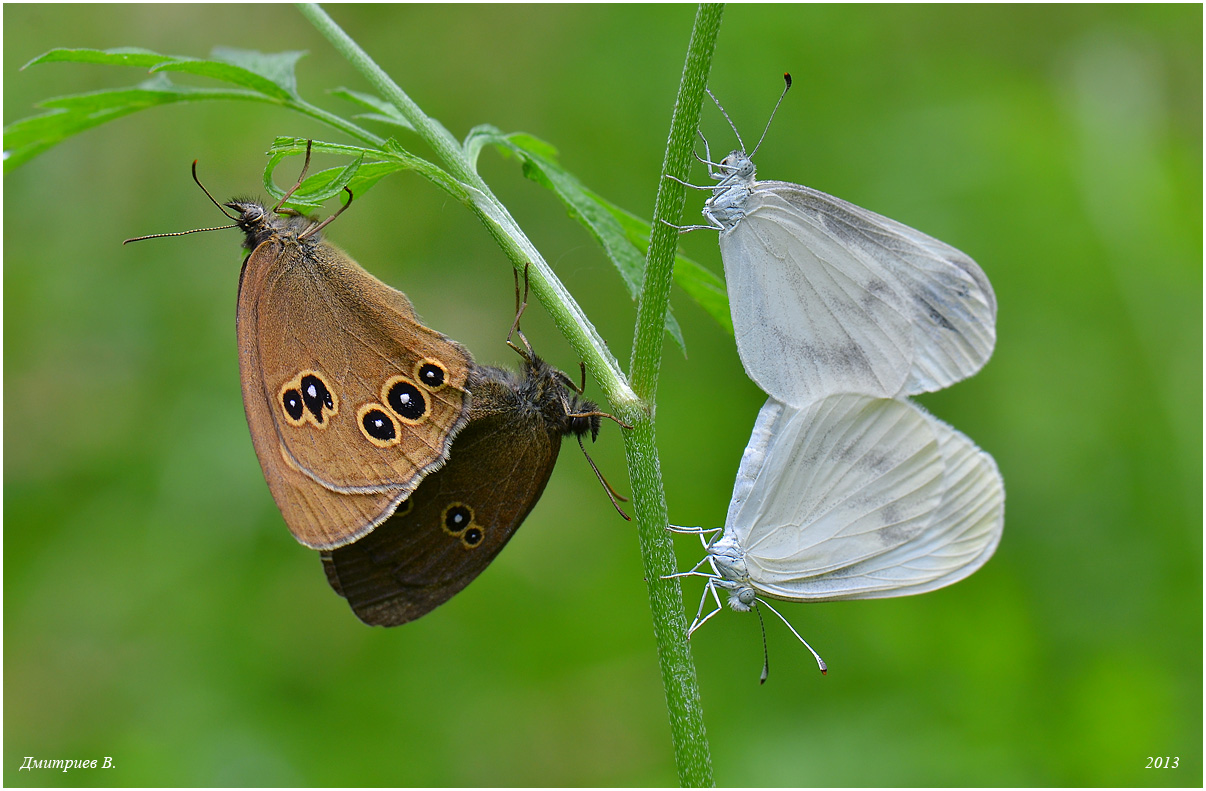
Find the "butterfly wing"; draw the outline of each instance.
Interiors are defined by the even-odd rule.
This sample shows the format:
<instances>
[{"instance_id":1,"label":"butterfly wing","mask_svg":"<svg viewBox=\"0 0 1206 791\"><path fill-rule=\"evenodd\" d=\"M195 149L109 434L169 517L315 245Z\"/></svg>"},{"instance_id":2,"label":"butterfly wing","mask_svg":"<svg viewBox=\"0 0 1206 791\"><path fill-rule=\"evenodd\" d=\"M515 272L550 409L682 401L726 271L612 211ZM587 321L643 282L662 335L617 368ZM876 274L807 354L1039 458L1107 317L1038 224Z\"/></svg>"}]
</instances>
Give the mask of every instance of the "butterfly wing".
<instances>
[{"instance_id":1,"label":"butterfly wing","mask_svg":"<svg viewBox=\"0 0 1206 791\"><path fill-rule=\"evenodd\" d=\"M472 384L471 420L455 440L446 466L428 476L392 517L354 544L323 554L324 569L333 588L349 602L359 619L371 625L395 626L416 619L449 599L475 579L498 554L537 502L549 478L559 451L561 436L534 411L523 407L508 372L483 367L484 380Z\"/></svg>"},{"instance_id":2,"label":"butterfly wing","mask_svg":"<svg viewBox=\"0 0 1206 791\"><path fill-rule=\"evenodd\" d=\"M905 401L844 395L831 396L807 408L765 406L754 434L764 449L744 457L725 531L741 544L751 583L761 592L777 598L800 601L887 597L918 593L947 585L971 573L992 555L1003 525L1003 487L990 457L949 426Z\"/></svg>"},{"instance_id":3,"label":"butterfly wing","mask_svg":"<svg viewBox=\"0 0 1206 791\"><path fill-rule=\"evenodd\" d=\"M880 555L920 534L941 498L942 462L938 441L925 416L905 402L845 395L828 397L804 409L785 407L764 428L771 436L760 462L754 457L738 477L754 480L740 508L731 511L724 532L735 537L743 549L752 584L770 595L790 599L816 598L817 579L861 561Z\"/></svg>"},{"instance_id":4,"label":"butterfly wing","mask_svg":"<svg viewBox=\"0 0 1206 791\"><path fill-rule=\"evenodd\" d=\"M940 389L975 373L989 358L995 341L996 298L982 270L962 252L909 227L813 189L784 182L756 182L744 206L744 217L719 237L739 351L748 374L770 395L789 404L803 405L830 394L846 392L891 397Z\"/></svg>"},{"instance_id":5,"label":"butterfly wing","mask_svg":"<svg viewBox=\"0 0 1206 791\"><path fill-rule=\"evenodd\" d=\"M461 346L419 323L407 298L367 273L347 256L325 242L305 244L277 236L259 245L247 259L239 287L238 334L244 401L256 451L277 504L295 537L309 547L330 549L356 539L384 519L427 473L442 465L453 437L469 416L465 385L472 359ZM341 503L336 495L350 495L351 501Z\"/></svg>"},{"instance_id":6,"label":"butterfly wing","mask_svg":"<svg viewBox=\"0 0 1206 791\"><path fill-rule=\"evenodd\" d=\"M860 599L910 595L935 590L967 577L986 563L996 550L1003 532L1004 516L1004 485L995 461L963 434L941 420L928 416L938 437L944 464L943 498L926 529L913 540L891 551L830 575L825 582L846 592L839 598Z\"/></svg>"},{"instance_id":7,"label":"butterfly wing","mask_svg":"<svg viewBox=\"0 0 1206 791\"><path fill-rule=\"evenodd\" d=\"M279 443L275 449L269 448L264 452L277 452L279 461L275 465L262 463L266 482L291 531L298 541L313 549L331 549L355 541L368 533L389 516L408 493L404 489L360 494L334 493L315 483L313 479L297 470Z\"/></svg>"},{"instance_id":8,"label":"butterfly wing","mask_svg":"<svg viewBox=\"0 0 1206 791\"><path fill-rule=\"evenodd\" d=\"M769 398L761 408L745 450L735 479L734 488L726 518L726 530L736 533L741 540L748 540L747 526L741 515L747 501L755 489L763 471L769 449L778 442L784 441L782 434L785 422L784 415L785 405L773 398ZM759 489L758 497L763 499L764 495Z\"/></svg>"}]
</instances>

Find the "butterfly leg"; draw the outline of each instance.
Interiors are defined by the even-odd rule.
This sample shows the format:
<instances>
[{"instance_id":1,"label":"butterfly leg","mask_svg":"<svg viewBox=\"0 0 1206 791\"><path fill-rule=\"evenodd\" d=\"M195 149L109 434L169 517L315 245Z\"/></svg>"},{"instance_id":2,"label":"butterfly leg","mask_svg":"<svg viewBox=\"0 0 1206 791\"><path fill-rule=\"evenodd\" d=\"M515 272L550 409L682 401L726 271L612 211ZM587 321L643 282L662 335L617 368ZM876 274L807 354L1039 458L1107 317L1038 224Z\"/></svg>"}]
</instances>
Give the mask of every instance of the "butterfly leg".
<instances>
[{"instance_id":1,"label":"butterfly leg","mask_svg":"<svg viewBox=\"0 0 1206 791\"><path fill-rule=\"evenodd\" d=\"M617 423L622 428L631 430L633 427L612 414L600 411L594 411L590 412L567 412L567 416L571 418L584 417L591 417L596 416L610 419Z\"/></svg>"},{"instance_id":2,"label":"butterfly leg","mask_svg":"<svg viewBox=\"0 0 1206 791\"><path fill-rule=\"evenodd\" d=\"M671 525L667 525L666 529L671 532L690 535L699 535L703 536L723 530L717 527L706 528L700 527L688 527Z\"/></svg>"},{"instance_id":3,"label":"butterfly leg","mask_svg":"<svg viewBox=\"0 0 1206 791\"><path fill-rule=\"evenodd\" d=\"M622 428L631 430L633 427L612 414L598 410L589 412L571 411L570 401L563 396L561 400L567 416L571 418L587 418L596 416L613 420ZM586 379L585 363L580 361L581 379L580 384L573 381L563 371L554 371L558 378L566 387L580 395L584 394Z\"/></svg>"},{"instance_id":4,"label":"butterfly leg","mask_svg":"<svg viewBox=\"0 0 1206 791\"><path fill-rule=\"evenodd\" d=\"M696 616L692 624L687 633L688 639L705 623L713 617L723 609L716 591L716 585L715 580L711 580L706 584ZM710 592L714 600L715 606L706 616L702 614L709 595Z\"/></svg>"},{"instance_id":5,"label":"butterfly leg","mask_svg":"<svg viewBox=\"0 0 1206 791\"><path fill-rule=\"evenodd\" d=\"M296 182L282 197L272 209L275 214L297 190L303 182L309 167L311 156L312 140L307 140L306 153L302 169Z\"/></svg>"},{"instance_id":6,"label":"butterfly leg","mask_svg":"<svg viewBox=\"0 0 1206 791\"><path fill-rule=\"evenodd\" d=\"M715 185L695 185L666 173L665 178L692 189L707 191L715 190Z\"/></svg>"},{"instance_id":7,"label":"butterfly leg","mask_svg":"<svg viewBox=\"0 0 1206 791\"><path fill-rule=\"evenodd\" d=\"M528 264L524 265L524 284L521 301L518 271L513 271L515 280L516 314L513 324L506 338L506 344L520 355L526 361L530 362L535 356L531 346L520 328L520 320L528 305L529 282L528 273ZM523 343L525 349L520 349L511 341L512 335L517 335Z\"/></svg>"},{"instance_id":8,"label":"butterfly leg","mask_svg":"<svg viewBox=\"0 0 1206 791\"><path fill-rule=\"evenodd\" d=\"M349 187L344 186L344 190L348 195L348 200L336 211L324 220L316 224L309 227L298 236L299 239L305 239L317 233L332 222L350 206L353 198L353 194Z\"/></svg>"},{"instance_id":9,"label":"butterfly leg","mask_svg":"<svg viewBox=\"0 0 1206 791\"><path fill-rule=\"evenodd\" d=\"M722 578L716 568L711 555L706 555L689 570L685 572L678 572L668 575L663 576L662 579L680 578L684 577L695 576L703 577L709 580L711 585ZM705 562L709 563L712 569L711 573L698 571Z\"/></svg>"},{"instance_id":10,"label":"butterfly leg","mask_svg":"<svg viewBox=\"0 0 1206 791\"><path fill-rule=\"evenodd\" d=\"M614 507L621 516L627 521L631 521L631 517L619 506L617 500L627 501L627 499L615 491L606 480L589 454L585 449L581 435L578 435L578 440L582 451L589 464L608 495Z\"/></svg>"},{"instance_id":11,"label":"butterfly leg","mask_svg":"<svg viewBox=\"0 0 1206 791\"><path fill-rule=\"evenodd\" d=\"M686 233L695 230L715 230L719 231L724 230L724 226L722 225L710 215L705 213L706 220L707 218L710 224L698 225L700 224L682 226L673 224L663 218L661 222L666 225L679 231L679 233Z\"/></svg>"},{"instance_id":12,"label":"butterfly leg","mask_svg":"<svg viewBox=\"0 0 1206 791\"><path fill-rule=\"evenodd\" d=\"M696 154L696 158L704 164L708 166L709 175L712 176L715 167L719 167L718 163L713 162L710 152L710 147L706 137L701 130L697 128L697 133L705 147L705 155L702 159Z\"/></svg>"},{"instance_id":13,"label":"butterfly leg","mask_svg":"<svg viewBox=\"0 0 1206 791\"><path fill-rule=\"evenodd\" d=\"M706 556L689 570L684 572L676 572L668 575L664 575L661 579L667 579L691 577L695 576L702 577L709 579L713 579L717 576L711 573L699 571L699 567L709 559Z\"/></svg>"}]
</instances>

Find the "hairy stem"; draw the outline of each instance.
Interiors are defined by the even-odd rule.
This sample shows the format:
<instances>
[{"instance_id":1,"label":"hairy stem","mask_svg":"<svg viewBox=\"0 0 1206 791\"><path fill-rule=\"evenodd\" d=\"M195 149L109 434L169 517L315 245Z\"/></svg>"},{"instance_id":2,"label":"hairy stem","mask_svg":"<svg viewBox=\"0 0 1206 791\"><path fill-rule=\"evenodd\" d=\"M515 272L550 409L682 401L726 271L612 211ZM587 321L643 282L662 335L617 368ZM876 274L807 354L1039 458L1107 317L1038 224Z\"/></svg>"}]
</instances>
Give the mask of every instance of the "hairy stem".
<instances>
[{"instance_id":1,"label":"hairy stem","mask_svg":"<svg viewBox=\"0 0 1206 791\"><path fill-rule=\"evenodd\" d=\"M687 637L680 580L665 578L676 571L671 537L667 530L667 508L656 447L654 411L649 409L642 415L633 415L634 430L625 436L634 504L639 523L639 536L680 782L683 786L711 786L714 782L696 675ZM699 5L672 118L667 149L655 204L652 230L634 340L630 374L635 393L647 406L655 403L678 232L667 223L679 224L685 200L684 187L666 177L686 178L713 53L723 11L721 3Z\"/></svg>"}]
</instances>

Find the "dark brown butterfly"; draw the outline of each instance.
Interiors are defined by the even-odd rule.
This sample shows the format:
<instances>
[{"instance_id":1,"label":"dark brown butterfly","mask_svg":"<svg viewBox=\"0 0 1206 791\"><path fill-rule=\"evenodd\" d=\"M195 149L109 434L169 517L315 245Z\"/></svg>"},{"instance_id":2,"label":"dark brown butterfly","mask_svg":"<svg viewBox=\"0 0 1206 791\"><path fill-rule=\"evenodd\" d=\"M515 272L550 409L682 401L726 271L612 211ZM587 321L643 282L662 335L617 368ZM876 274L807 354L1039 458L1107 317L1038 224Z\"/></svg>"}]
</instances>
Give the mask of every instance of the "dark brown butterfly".
<instances>
[{"instance_id":1,"label":"dark brown butterfly","mask_svg":"<svg viewBox=\"0 0 1206 791\"><path fill-rule=\"evenodd\" d=\"M389 519L354 544L321 553L327 579L336 592L345 597L358 617L368 625L397 626L424 615L466 587L497 556L537 502L554 468L563 435L597 436L601 417L611 417L577 394L581 391L567 376L535 355L520 331L525 349L513 346L525 360L522 376L501 368L474 365L466 386L471 396L469 421L454 441L446 466L429 475Z\"/></svg>"}]
</instances>

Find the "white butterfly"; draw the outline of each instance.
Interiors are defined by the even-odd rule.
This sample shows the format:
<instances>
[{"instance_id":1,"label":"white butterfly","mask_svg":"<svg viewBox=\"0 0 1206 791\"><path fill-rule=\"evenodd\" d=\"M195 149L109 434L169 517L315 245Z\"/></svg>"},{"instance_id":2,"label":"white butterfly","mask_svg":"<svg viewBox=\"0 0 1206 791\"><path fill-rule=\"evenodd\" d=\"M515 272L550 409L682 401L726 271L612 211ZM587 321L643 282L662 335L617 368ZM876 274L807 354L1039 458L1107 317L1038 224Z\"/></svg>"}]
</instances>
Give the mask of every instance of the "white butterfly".
<instances>
[{"instance_id":1,"label":"white butterfly","mask_svg":"<svg viewBox=\"0 0 1206 791\"><path fill-rule=\"evenodd\" d=\"M804 405L830 394L848 392L891 398L941 389L976 373L990 357L995 341L996 296L978 264L959 250L907 226L814 189L783 181L755 181L755 166L741 147L717 163L707 161L710 176L718 181L711 195L702 212L708 223L683 229L717 229L738 350L748 375L768 394L788 404Z\"/></svg>"},{"instance_id":2,"label":"white butterfly","mask_svg":"<svg viewBox=\"0 0 1206 791\"><path fill-rule=\"evenodd\" d=\"M727 589L732 610L749 611L763 596L790 601L828 601L903 596L938 589L970 575L987 561L999 544L1004 522L1004 487L994 460L964 435L909 401L836 394L800 409L769 399L761 410L741 462L722 535L707 545L706 558L712 573L693 570L675 576L703 576L708 580L690 634L722 609L716 588ZM717 606L704 615L709 593ZM708 533L713 530L676 528L679 532Z\"/></svg>"}]
</instances>

